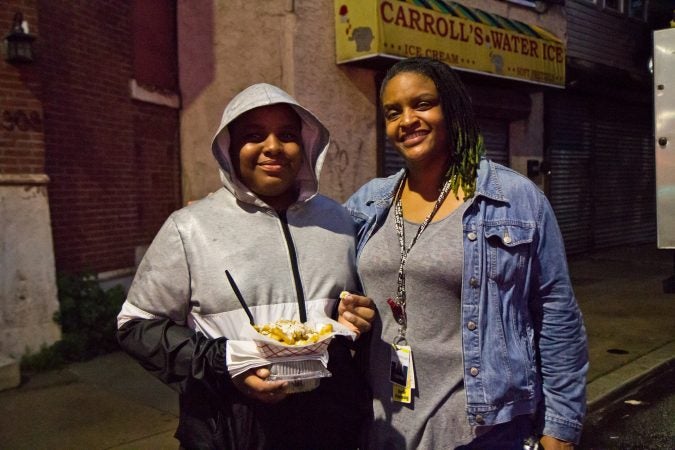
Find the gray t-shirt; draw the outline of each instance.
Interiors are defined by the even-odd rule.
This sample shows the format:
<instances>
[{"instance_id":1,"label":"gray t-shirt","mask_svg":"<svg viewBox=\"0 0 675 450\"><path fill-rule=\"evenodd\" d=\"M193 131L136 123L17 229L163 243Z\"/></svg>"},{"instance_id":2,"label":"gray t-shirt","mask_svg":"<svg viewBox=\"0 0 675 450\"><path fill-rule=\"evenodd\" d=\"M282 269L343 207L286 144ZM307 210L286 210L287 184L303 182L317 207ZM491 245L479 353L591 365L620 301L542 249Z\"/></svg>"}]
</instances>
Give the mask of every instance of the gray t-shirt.
<instances>
[{"instance_id":1,"label":"gray t-shirt","mask_svg":"<svg viewBox=\"0 0 675 450\"><path fill-rule=\"evenodd\" d=\"M385 223L364 247L359 263L359 270L366 294L374 300L379 313L373 325L370 353L369 380L374 396L374 421L369 431L370 447L378 449L448 449L470 442L474 436L466 414L466 401L463 383L463 368L461 344L461 286L463 261L462 238L462 216L469 203L465 203L447 217L429 224L409 253L405 267L408 317L407 342L412 351L416 381L412 402L408 404L392 401L393 388L390 378L391 344L398 332L398 325L386 300L395 297L397 290L397 276L400 259L400 248L394 224L394 207L391 208ZM404 225L407 246L420 225L406 221Z\"/></svg>"}]
</instances>

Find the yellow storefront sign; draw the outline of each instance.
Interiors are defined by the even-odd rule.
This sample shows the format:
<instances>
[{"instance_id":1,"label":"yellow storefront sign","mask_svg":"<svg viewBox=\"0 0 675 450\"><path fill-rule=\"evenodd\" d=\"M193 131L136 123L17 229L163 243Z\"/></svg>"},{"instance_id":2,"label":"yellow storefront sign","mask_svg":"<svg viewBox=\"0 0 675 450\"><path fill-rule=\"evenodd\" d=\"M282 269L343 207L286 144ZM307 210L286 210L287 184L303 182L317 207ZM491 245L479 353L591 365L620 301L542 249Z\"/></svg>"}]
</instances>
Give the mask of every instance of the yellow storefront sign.
<instances>
[{"instance_id":1,"label":"yellow storefront sign","mask_svg":"<svg viewBox=\"0 0 675 450\"><path fill-rule=\"evenodd\" d=\"M560 87L565 84L565 47L559 39L542 28L507 19L481 10L468 8L458 3L444 0L426 0L422 2L414 0L335 0L336 53L338 64L385 57L397 59L416 56L429 56L443 61L455 68Z\"/></svg>"}]
</instances>

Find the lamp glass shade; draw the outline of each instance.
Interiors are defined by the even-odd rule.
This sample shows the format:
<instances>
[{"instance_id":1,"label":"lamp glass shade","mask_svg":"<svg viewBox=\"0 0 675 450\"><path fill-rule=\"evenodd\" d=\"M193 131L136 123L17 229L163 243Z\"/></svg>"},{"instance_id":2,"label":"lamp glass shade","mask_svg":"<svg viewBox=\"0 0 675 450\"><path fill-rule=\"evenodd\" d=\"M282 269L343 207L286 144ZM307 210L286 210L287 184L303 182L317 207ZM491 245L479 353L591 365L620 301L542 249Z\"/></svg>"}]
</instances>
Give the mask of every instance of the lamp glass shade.
<instances>
[{"instance_id":1,"label":"lamp glass shade","mask_svg":"<svg viewBox=\"0 0 675 450\"><path fill-rule=\"evenodd\" d=\"M13 31L5 37L5 45L6 49L5 58L8 62L32 62L33 60L32 42L34 41L35 37L26 33Z\"/></svg>"}]
</instances>

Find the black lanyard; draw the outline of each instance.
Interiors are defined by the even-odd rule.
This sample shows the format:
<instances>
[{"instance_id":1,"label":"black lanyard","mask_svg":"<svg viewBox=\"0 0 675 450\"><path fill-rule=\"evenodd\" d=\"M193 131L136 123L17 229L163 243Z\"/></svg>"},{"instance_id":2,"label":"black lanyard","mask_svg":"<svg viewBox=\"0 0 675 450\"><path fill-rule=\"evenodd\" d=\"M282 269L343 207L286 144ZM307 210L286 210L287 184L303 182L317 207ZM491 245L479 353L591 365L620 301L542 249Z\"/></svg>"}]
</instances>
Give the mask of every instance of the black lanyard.
<instances>
[{"instance_id":1,"label":"black lanyard","mask_svg":"<svg viewBox=\"0 0 675 450\"><path fill-rule=\"evenodd\" d=\"M432 210L419 227L409 246L406 249L405 240L405 234L401 198L402 190L407 178L407 171L399 185L396 193L394 209L395 215L394 225L398 236L401 256L397 280L397 294L395 300L389 299L387 301L392 310L395 319L399 325L398 334L394 340L394 344L402 343L406 341L407 322L405 278L405 265L409 253L419 237L431 221L450 191L452 182L454 177L447 180L444 184L441 190Z\"/></svg>"}]
</instances>

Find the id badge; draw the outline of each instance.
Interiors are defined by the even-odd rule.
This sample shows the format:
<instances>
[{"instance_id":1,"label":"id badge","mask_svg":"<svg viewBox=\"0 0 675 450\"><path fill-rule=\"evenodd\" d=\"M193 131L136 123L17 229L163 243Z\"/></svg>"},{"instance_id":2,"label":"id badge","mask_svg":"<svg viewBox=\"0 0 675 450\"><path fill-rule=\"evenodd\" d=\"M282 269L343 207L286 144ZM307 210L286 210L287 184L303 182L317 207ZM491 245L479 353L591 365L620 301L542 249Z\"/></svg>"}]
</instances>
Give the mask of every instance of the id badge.
<instances>
[{"instance_id":1,"label":"id badge","mask_svg":"<svg viewBox=\"0 0 675 450\"><path fill-rule=\"evenodd\" d=\"M410 346L400 345L391 345L390 378L393 388L393 393L392 397L394 401L405 403L410 403L412 398L412 391L415 387L415 380L412 353Z\"/></svg>"}]
</instances>

